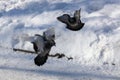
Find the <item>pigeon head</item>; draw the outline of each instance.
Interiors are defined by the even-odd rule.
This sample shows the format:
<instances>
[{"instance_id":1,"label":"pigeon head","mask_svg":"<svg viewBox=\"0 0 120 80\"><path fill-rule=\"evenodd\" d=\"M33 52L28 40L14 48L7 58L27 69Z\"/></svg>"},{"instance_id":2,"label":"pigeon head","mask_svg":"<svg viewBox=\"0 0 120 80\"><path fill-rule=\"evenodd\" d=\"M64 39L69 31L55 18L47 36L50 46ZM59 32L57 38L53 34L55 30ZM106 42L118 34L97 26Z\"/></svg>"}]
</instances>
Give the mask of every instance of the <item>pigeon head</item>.
<instances>
[{"instance_id":1,"label":"pigeon head","mask_svg":"<svg viewBox=\"0 0 120 80\"><path fill-rule=\"evenodd\" d=\"M62 16L57 17L58 20L64 23L67 23L70 18L71 17L67 14L63 14Z\"/></svg>"}]
</instances>

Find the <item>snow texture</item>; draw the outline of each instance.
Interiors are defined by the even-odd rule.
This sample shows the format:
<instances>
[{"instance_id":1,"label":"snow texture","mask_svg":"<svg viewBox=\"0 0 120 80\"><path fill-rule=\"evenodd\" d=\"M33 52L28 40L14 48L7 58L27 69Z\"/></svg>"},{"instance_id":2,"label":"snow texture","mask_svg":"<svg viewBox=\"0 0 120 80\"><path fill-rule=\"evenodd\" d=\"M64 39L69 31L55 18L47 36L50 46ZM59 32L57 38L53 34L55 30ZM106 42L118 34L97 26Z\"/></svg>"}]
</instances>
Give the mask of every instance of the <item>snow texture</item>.
<instances>
[{"instance_id":1,"label":"snow texture","mask_svg":"<svg viewBox=\"0 0 120 80\"><path fill-rule=\"evenodd\" d=\"M120 80L120 57L119 59L120 53L120 0L0 0L0 80L56 80ZM51 27L55 28L56 40L55 38L56 47L52 47L50 54L63 53L67 56L71 56L75 59L68 61L64 58L59 60L55 58L49 58L47 62L44 66L39 67L35 65L33 60L36 55L30 54L26 54L19 52L15 52L10 49L14 47L22 49L33 50L32 43L31 45L30 41L35 34L40 34L42 35L44 31ZM81 7L81 19L85 24L81 30L77 31L71 31L65 28L65 24L61 23L55 18L66 13L72 15L74 11L80 9Z\"/></svg>"}]
</instances>

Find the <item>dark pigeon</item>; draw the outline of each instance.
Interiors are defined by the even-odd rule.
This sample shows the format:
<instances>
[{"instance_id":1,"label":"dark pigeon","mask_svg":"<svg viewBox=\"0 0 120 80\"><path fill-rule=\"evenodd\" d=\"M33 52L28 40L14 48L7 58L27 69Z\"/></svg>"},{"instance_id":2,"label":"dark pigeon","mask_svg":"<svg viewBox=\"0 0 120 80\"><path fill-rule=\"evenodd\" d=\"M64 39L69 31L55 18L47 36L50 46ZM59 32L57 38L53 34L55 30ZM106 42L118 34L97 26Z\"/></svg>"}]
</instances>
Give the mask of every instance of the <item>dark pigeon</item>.
<instances>
[{"instance_id":1,"label":"dark pigeon","mask_svg":"<svg viewBox=\"0 0 120 80\"><path fill-rule=\"evenodd\" d=\"M78 30L82 29L85 23L82 23L80 19L80 14L81 8L80 10L76 10L73 17L72 17L68 14L64 14L61 16L57 17L57 19L63 23L65 23L67 25L66 28L74 31L78 31Z\"/></svg>"},{"instance_id":2,"label":"dark pigeon","mask_svg":"<svg viewBox=\"0 0 120 80\"><path fill-rule=\"evenodd\" d=\"M37 66L40 66L44 64L44 62L45 64L48 58L49 53L51 49L55 44L55 40L54 42L55 38L55 35L54 30L52 27L51 29L49 29L43 33L43 36L42 36L38 34L37 33L34 37L34 40L32 41L33 45L33 48L38 55L35 57L34 62Z\"/></svg>"}]
</instances>

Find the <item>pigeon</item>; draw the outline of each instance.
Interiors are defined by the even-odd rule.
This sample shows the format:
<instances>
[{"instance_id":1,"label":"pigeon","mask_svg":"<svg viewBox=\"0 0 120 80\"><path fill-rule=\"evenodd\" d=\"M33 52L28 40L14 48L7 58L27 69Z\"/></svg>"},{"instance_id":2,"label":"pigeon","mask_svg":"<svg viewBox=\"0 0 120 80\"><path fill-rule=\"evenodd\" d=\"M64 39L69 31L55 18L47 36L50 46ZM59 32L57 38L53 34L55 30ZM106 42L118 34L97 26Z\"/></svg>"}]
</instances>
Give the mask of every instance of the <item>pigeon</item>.
<instances>
[{"instance_id":1,"label":"pigeon","mask_svg":"<svg viewBox=\"0 0 120 80\"><path fill-rule=\"evenodd\" d=\"M76 10L73 17L72 17L68 14L64 14L61 16L57 17L57 20L61 22L66 24L67 25L66 28L72 30L73 31L77 31L81 29L82 29L85 24L86 23L82 23L80 19L81 15L80 17L80 13L81 9L77 10Z\"/></svg>"},{"instance_id":2,"label":"pigeon","mask_svg":"<svg viewBox=\"0 0 120 80\"><path fill-rule=\"evenodd\" d=\"M43 31L43 35L35 34L34 39L31 43L33 44L33 48L34 50L38 55L34 58L34 62L37 66L41 66L46 63L46 62L48 58L49 53L52 47L55 46L56 42L55 44L55 35L54 28L51 28L49 29L44 32Z\"/></svg>"}]
</instances>

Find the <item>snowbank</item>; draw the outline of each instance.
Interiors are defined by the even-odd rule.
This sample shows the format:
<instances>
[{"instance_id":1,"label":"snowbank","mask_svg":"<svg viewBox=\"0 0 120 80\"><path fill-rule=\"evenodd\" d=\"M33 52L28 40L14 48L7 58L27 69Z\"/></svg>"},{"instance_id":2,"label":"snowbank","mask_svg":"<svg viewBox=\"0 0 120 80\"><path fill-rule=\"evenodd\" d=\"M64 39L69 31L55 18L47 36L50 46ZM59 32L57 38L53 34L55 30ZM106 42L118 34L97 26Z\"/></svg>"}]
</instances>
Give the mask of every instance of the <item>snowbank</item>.
<instances>
[{"instance_id":1,"label":"snowbank","mask_svg":"<svg viewBox=\"0 0 120 80\"><path fill-rule=\"evenodd\" d=\"M111 63L120 63L120 59L118 57L120 54L120 25L120 1L118 0L102 0L98 1L96 0L92 1L82 0L75 0L77 1L71 0L64 0L60 1L56 0L53 1L49 0L20 0L13 0L9 1L0 1L0 45L4 47L15 47L20 48L29 49L33 50L30 43L26 41L27 36L32 36L37 33L38 34L42 34L43 31L50 27L54 27L56 30L56 47L52 48L51 54L53 54L57 53L57 52L66 54L66 55L74 57L76 61L82 64L86 64ZM57 21L56 17L64 13L73 14L74 10L81 8L82 9L81 16L82 21L85 22L85 26L79 31L74 32L66 29L64 24L60 23L62 22Z\"/></svg>"}]
</instances>

